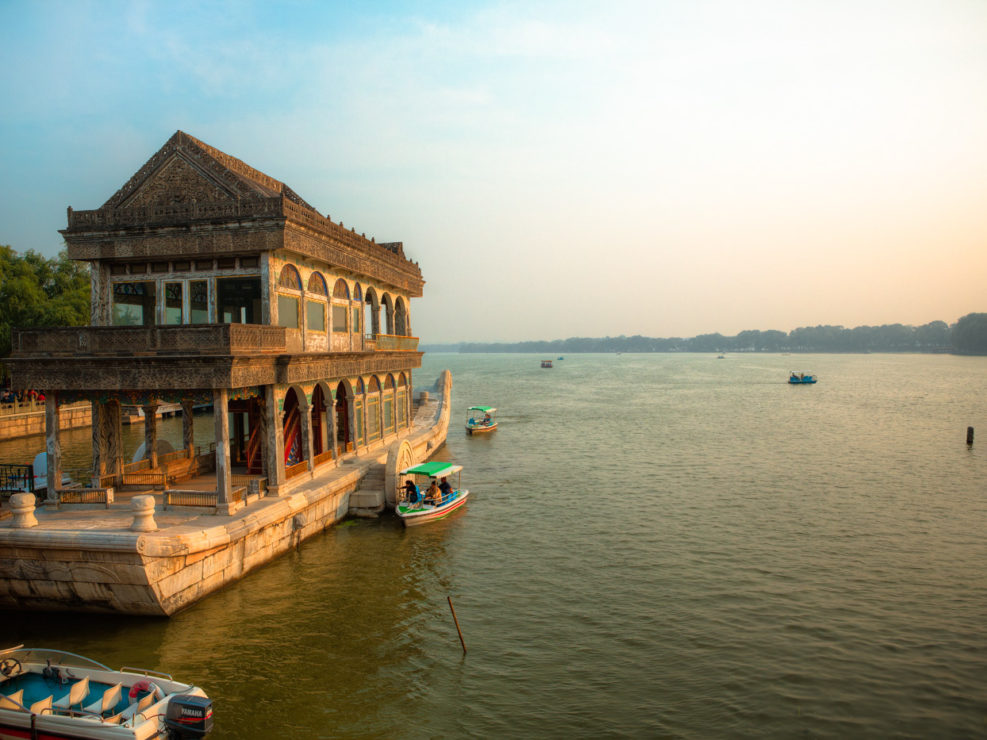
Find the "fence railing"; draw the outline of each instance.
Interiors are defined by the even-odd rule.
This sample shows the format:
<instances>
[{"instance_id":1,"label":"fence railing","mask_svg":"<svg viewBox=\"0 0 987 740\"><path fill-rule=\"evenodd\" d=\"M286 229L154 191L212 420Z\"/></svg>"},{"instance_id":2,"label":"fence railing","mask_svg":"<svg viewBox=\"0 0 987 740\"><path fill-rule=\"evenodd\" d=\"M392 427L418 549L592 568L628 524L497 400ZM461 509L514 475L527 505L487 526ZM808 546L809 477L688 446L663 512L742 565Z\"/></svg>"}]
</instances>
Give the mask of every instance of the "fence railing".
<instances>
[{"instance_id":1,"label":"fence railing","mask_svg":"<svg viewBox=\"0 0 987 740\"><path fill-rule=\"evenodd\" d=\"M245 488L248 494L258 493L265 496L267 489L267 478L247 475L242 475L234 474L231 478L231 483L233 488Z\"/></svg>"},{"instance_id":2,"label":"fence railing","mask_svg":"<svg viewBox=\"0 0 987 740\"><path fill-rule=\"evenodd\" d=\"M45 410L46 404L44 400L33 400L27 401L6 402L0 403L0 417L28 413L39 413ZM83 401L70 404L64 404L60 405L60 409L62 410L89 405L90 401Z\"/></svg>"},{"instance_id":3,"label":"fence railing","mask_svg":"<svg viewBox=\"0 0 987 740\"><path fill-rule=\"evenodd\" d=\"M122 476L121 486L143 486L163 489L167 488L167 474L161 470L148 470L130 473L125 472Z\"/></svg>"},{"instance_id":4,"label":"fence railing","mask_svg":"<svg viewBox=\"0 0 987 740\"><path fill-rule=\"evenodd\" d=\"M203 491L170 489L164 491L164 506L216 507L218 503L218 491ZM243 502L247 491L246 487L236 487L231 490L231 501L235 503Z\"/></svg>"},{"instance_id":5,"label":"fence railing","mask_svg":"<svg viewBox=\"0 0 987 740\"><path fill-rule=\"evenodd\" d=\"M24 492L32 492L34 489L33 465L11 464L0 464L0 492L9 492L13 493Z\"/></svg>"},{"instance_id":6,"label":"fence railing","mask_svg":"<svg viewBox=\"0 0 987 740\"><path fill-rule=\"evenodd\" d=\"M290 479L304 473L308 470L308 461L304 461L294 465L286 467L285 474L286 479Z\"/></svg>"},{"instance_id":7,"label":"fence railing","mask_svg":"<svg viewBox=\"0 0 987 740\"><path fill-rule=\"evenodd\" d=\"M59 504L103 504L108 508L114 501L114 488L78 488L76 489L56 489L56 498Z\"/></svg>"},{"instance_id":8,"label":"fence railing","mask_svg":"<svg viewBox=\"0 0 987 740\"><path fill-rule=\"evenodd\" d=\"M322 453L318 454L313 457L313 462L314 466L318 466L330 461L334 458L331 450L329 450Z\"/></svg>"}]
</instances>

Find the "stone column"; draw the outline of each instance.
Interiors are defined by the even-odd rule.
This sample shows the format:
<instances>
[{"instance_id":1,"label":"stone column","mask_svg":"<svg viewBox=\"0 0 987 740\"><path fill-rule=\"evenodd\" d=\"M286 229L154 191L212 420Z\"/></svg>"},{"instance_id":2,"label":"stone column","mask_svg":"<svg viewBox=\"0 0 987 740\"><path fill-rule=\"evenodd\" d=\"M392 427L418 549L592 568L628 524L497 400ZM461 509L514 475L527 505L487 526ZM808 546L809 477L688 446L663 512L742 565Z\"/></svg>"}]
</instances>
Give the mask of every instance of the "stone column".
<instances>
[{"instance_id":1,"label":"stone column","mask_svg":"<svg viewBox=\"0 0 987 740\"><path fill-rule=\"evenodd\" d=\"M338 431L337 412L336 408L335 391L330 391L326 416L327 431L328 439L328 443L331 447L333 459L338 465L340 455L337 438Z\"/></svg>"},{"instance_id":2,"label":"stone column","mask_svg":"<svg viewBox=\"0 0 987 740\"><path fill-rule=\"evenodd\" d=\"M47 503L58 501L56 491L61 485L61 453L59 432L60 428L60 414L54 391L50 391L46 394L45 407L46 430L47 476Z\"/></svg>"},{"instance_id":3,"label":"stone column","mask_svg":"<svg viewBox=\"0 0 987 740\"><path fill-rule=\"evenodd\" d=\"M108 448L108 472L113 474L118 480L123 473L124 467L122 432L122 407L119 401L115 400L106 403L106 421Z\"/></svg>"},{"instance_id":4,"label":"stone column","mask_svg":"<svg viewBox=\"0 0 987 740\"><path fill-rule=\"evenodd\" d=\"M145 449L145 459L149 460L151 468L157 468L158 464L157 455L157 415L158 405L155 401L142 407L145 419L144 439Z\"/></svg>"},{"instance_id":5,"label":"stone column","mask_svg":"<svg viewBox=\"0 0 987 740\"><path fill-rule=\"evenodd\" d=\"M218 510L228 509L231 503L231 464L229 446L228 399L228 391L224 389L215 389L213 393L215 436L216 475L218 499L217 506Z\"/></svg>"},{"instance_id":6,"label":"stone column","mask_svg":"<svg viewBox=\"0 0 987 740\"><path fill-rule=\"evenodd\" d=\"M304 407L300 405L299 410L301 425L302 454L307 463L309 472L314 471L313 448L313 433L311 419L312 410L311 405L307 403Z\"/></svg>"},{"instance_id":7,"label":"stone column","mask_svg":"<svg viewBox=\"0 0 987 740\"><path fill-rule=\"evenodd\" d=\"M107 473L112 463L109 456L109 416L106 404L93 401L91 409L91 431L92 435L93 487L100 487L100 478Z\"/></svg>"},{"instance_id":8,"label":"stone column","mask_svg":"<svg viewBox=\"0 0 987 740\"><path fill-rule=\"evenodd\" d=\"M191 399L183 399L181 403L182 408L183 430L183 446L189 459L194 456L194 423L193 419L194 407L194 401Z\"/></svg>"},{"instance_id":9,"label":"stone column","mask_svg":"<svg viewBox=\"0 0 987 740\"><path fill-rule=\"evenodd\" d=\"M279 496L281 487L285 481L284 454L284 442L280 414L277 405L275 389L274 385L266 385L265 390L265 403L262 411L264 427L264 458L268 481L267 486L269 496Z\"/></svg>"}]
</instances>

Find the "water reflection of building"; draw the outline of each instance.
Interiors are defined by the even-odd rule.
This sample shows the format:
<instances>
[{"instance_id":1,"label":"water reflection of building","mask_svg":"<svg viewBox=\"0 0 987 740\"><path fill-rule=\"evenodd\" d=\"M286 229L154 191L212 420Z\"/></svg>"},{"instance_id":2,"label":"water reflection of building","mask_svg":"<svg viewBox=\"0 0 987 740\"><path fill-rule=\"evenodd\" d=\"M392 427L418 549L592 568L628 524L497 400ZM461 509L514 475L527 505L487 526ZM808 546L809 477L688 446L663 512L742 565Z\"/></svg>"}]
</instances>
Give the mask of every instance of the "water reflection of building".
<instances>
[{"instance_id":1,"label":"water reflection of building","mask_svg":"<svg viewBox=\"0 0 987 740\"><path fill-rule=\"evenodd\" d=\"M81 400L93 401L93 488L143 483L167 487L204 474L215 476L214 506L229 513L241 506L249 481L260 481L270 495L281 495L353 455L399 438L410 430L412 373L422 360L410 328L409 299L423 295L420 268L405 257L401 243L380 244L319 214L286 185L180 131L97 211L68 211L68 227L62 231L71 258L90 263L92 275L92 318L90 327L20 331L15 337L11 363L15 387L45 389L50 492L60 480L59 406ZM145 459L127 464L121 442L121 407L136 404L145 408ZM155 410L164 403L181 405L185 448L166 455L158 453ZM212 405L216 450L196 449L193 443L194 406Z\"/></svg>"}]
</instances>

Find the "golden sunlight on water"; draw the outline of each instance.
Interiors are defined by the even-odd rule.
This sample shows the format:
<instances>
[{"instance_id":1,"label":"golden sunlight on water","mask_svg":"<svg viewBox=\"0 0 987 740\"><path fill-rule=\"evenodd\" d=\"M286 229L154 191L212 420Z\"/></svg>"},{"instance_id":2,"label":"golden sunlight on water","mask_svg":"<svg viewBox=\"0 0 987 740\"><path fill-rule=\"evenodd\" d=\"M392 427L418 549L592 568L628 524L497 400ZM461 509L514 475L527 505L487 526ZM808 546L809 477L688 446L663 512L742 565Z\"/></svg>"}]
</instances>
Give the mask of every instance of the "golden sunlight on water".
<instances>
[{"instance_id":1,"label":"golden sunlight on water","mask_svg":"<svg viewBox=\"0 0 987 740\"><path fill-rule=\"evenodd\" d=\"M447 366L454 375L453 426L441 456L463 464L471 498L466 510L444 522L406 531L392 519L346 522L169 620L84 616L3 614L9 641L62 647L114 665L148 665L202 685L215 701L217 738L591 736L966 737L984 734L987 711L987 576L987 507L985 443L964 444L967 425L987 430L987 359L940 356L690 356L574 355L543 371L535 355L429 355L415 380L428 382ZM474 402L498 406L500 429L487 437L467 437L458 421ZM819 373L816 387L789 387L785 381L792 368ZM452 596L469 652L463 656L446 597Z\"/></svg>"}]
</instances>

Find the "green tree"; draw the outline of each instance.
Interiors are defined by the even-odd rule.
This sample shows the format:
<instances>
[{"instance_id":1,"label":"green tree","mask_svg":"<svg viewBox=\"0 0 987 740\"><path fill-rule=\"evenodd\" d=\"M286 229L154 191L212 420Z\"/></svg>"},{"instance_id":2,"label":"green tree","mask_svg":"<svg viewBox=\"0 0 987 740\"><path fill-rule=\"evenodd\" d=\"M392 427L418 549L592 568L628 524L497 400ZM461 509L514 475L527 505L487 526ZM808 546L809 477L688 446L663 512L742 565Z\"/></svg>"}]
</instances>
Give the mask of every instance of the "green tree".
<instances>
[{"instance_id":1,"label":"green tree","mask_svg":"<svg viewBox=\"0 0 987 740\"><path fill-rule=\"evenodd\" d=\"M64 251L51 260L31 250L20 255L8 245L0 245L0 359L9 355L11 350L12 329L54 326L80 326L88 323L90 314L90 277L88 267L69 259Z\"/></svg>"},{"instance_id":2,"label":"green tree","mask_svg":"<svg viewBox=\"0 0 987 740\"><path fill-rule=\"evenodd\" d=\"M972 313L960 318L951 328L951 337L953 346L956 351L963 354L987 354L987 313Z\"/></svg>"}]
</instances>

